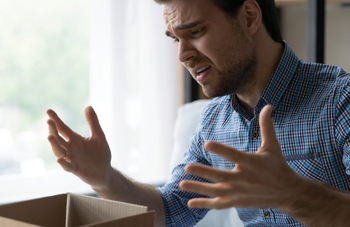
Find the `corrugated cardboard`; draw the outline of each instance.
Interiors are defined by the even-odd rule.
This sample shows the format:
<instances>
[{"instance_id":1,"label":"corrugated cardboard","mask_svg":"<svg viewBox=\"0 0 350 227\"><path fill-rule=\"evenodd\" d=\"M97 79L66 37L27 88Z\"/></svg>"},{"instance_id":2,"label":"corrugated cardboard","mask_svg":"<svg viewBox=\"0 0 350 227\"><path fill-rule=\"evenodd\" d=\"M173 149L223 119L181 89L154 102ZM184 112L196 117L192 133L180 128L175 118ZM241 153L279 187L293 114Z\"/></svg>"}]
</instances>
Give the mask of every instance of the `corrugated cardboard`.
<instances>
[{"instance_id":1,"label":"corrugated cardboard","mask_svg":"<svg viewBox=\"0 0 350 227\"><path fill-rule=\"evenodd\" d=\"M154 227L155 211L147 212L147 207L130 204L114 201L91 197L68 193L59 195L3 205L0 206L0 227L117 227Z\"/></svg>"}]
</instances>

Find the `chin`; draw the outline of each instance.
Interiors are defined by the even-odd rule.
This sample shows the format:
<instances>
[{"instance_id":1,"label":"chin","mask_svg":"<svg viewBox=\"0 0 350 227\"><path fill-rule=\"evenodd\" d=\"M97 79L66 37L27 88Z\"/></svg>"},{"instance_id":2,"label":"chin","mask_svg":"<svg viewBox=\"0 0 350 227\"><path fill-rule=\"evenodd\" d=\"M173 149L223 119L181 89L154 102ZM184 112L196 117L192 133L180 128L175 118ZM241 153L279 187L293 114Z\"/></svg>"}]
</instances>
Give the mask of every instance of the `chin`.
<instances>
[{"instance_id":1,"label":"chin","mask_svg":"<svg viewBox=\"0 0 350 227\"><path fill-rule=\"evenodd\" d=\"M224 86L219 88L217 87L211 87L208 85L202 85L203 92L208 98L212 98L219 97L232 94L235 93L234 89L227 89L229 88Z\"/></svg>"},{"instance_id":2,"label":"chin","mask_svg":"<svg viewBox=\"0 0 350 227\"><path fill-rule=\"evenodd\" d=\"M209 88L206 86L202 86L203 90L203 93L209 98L213 98L221 96L224 96L220 94L217 90L210 88Z\"/></svg>"}]
</instances>

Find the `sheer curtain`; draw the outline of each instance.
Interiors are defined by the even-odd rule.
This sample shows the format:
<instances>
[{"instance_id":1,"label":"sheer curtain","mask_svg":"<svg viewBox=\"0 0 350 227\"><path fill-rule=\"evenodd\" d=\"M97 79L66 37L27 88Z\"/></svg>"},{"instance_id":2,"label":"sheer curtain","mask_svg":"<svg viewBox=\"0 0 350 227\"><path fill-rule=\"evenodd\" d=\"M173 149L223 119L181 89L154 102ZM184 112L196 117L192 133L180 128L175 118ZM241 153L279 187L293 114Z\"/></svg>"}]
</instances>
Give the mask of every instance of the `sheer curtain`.
<instances>
[{"instance_id":1,"label":"sheer curtain","mask_svg":"<svg viewBox=\"0 0 350 227\"><path fill-rule=\"evenodd\" d=\"M116 168L132 178L145 182L155 183L167 180L169 160L172 149L172 139L173 127L179 102L178 85L178 76L176 60L176 49L172 41L164 35L165 27L162 15L162 7L151 0L92 0L92 11L90 59L90 93L91 103L98 115L112 152L112 163Z\"/></svg>"}]
</instances>

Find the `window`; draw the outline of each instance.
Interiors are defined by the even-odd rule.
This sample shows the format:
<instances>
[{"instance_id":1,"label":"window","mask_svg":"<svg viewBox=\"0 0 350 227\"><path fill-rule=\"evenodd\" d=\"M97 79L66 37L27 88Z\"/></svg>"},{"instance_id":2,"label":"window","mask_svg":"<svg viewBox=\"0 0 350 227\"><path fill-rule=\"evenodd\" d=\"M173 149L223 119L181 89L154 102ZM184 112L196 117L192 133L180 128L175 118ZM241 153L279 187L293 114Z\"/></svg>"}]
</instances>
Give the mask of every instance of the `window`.
<instances>
[{"instance_id":1,"label":"window","mask_svg":"<svg viewBox=\"0 0 350 227\"><path fill-rule=\"evenodd\" d=\"M0 86L0 186L0 203L68 192L91 193L90 187L72 174L64 172L57 163L47 140L46 109L53 108L70 128L84 136L89 136L89 129L83 114L84 107L91 104L96 111L112 152L112 165L127 175L139 181L150 183L164 182L169 175L169 160L172 150L172 132L179 100L176 49L172 41L164 35L165 28L162 16L162 7L153 1L137 0L49 0L20 0L10 1L0 0Z\"/></svg>"},{"instance_id":2,"label":"window","mask_svg":"<svg viewBox=\"0 0 350 227\"><path fill-rule=\"evenodd\" d=\"M112 153L112 165L125 174L138 181L157 184L165 181L170 176L169 163L172 150L173 127L176 116L176 111L179 104L179 81L176 54L176 47L171 40L164 35L165 29L162 12L162 6L158 5L153 1L137 0L120 0L116 1L102 0L92 0L91 32L90 93L91 103L99 117L101 125L107 137Z\"/></svg>"},{"instance_id":3,"label":"window","mask_svg":"<svg viewBox=\"0 0 350 227\"><path fill-rule=\"evenodd\" d=\"M28 197L41 192L36 188L31 188L31 184L42 184L41 191L47 191L51 187L55 188L54 181L59 181L62 171L57 163L46 138L48 134L45 111L49 108L57 110L66 123L76 131L84 135L88 135L89 131L82 112L89 100L89 49L90 15L90 1L80 0L18 0L12 1L0 0L0 122L0 179L1 185L0 202L4 202L19 199L25 187ZM45 178L45 183L41 180Z\"/></svg>"}]
</instances>

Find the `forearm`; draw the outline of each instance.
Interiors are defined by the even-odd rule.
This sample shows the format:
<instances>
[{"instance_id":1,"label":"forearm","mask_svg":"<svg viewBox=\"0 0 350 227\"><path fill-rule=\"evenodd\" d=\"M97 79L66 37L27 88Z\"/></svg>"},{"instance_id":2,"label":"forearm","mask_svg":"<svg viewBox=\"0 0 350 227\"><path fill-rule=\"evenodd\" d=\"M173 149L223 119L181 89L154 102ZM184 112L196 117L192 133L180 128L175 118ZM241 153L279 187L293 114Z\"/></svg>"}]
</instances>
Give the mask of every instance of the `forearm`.
<instances>
[{"instance_id":1,"label":"forearm","mask_svg":"<svg viewBox=\"0 0 350 227\"><path fill-rule=\"evenodd\" d=\"M164 207L162 199L159 193L153 186L136 182L126 177L118 171L112 168L109 183L105 187L101 188L93 188L99 196L108 199L140 205L147 206L149 210L156 210L156 218L155 222L157 227L161 227L165 226L165 218Z\"/></svg>"},{"instance_id":2,"label":"forearm","mask_svg":"<svg viewBox=\"0 0 350 227\"><path fill-rule=\"evenodd\" d=\"M287 214L293 217L305 225L312 227L327 227L331 226L338 227L349 226L350 216L350 195L346 193L340 192L334 189L302 178L299 186L295 188L296 192L294 198L289 198L290 200L287 207L280 209Z\"/></svg>"}]
</instances>

